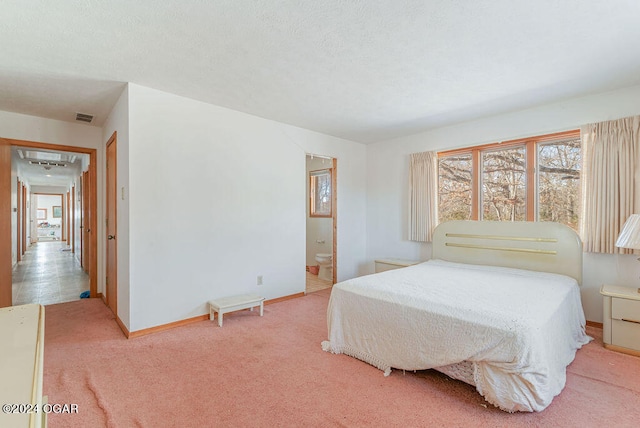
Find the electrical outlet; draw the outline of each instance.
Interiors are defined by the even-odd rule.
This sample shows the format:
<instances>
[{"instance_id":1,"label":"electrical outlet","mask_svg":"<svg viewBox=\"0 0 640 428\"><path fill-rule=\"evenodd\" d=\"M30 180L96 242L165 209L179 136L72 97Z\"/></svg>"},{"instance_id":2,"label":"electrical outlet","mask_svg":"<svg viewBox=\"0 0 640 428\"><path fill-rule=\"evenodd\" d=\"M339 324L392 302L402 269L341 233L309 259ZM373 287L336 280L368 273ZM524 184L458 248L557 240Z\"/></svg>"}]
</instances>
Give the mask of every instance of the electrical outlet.
<instances>
[{"instance_id":1,"label":"electrical outlet","mask_svg":"<svg viewBox=\"0 0 640 428\"><path fill-rule=\"evenodd\" d=\"M263 285L263 277L264 276L261 275L257 276L257 285Z\"/></svg>"}]
</instances>

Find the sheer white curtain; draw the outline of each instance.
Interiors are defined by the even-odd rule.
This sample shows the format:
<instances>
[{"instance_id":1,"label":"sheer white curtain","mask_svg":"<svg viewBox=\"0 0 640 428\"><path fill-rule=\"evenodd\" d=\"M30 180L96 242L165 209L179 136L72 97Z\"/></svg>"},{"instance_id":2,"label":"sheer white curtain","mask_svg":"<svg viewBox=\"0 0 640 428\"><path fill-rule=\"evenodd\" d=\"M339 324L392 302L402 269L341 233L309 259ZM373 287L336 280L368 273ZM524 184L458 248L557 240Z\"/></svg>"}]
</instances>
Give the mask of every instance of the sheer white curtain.
<instances>
[{"instance_id":1,"label":"sheer white curtain","mask_svg":"<svg viewBox=\"0 0 640 428\"><path fill-rule=\"evenodd\" d=\"M432 240L432 234L433 230L437 224L438 179L437 152L423 152L421 153L415 153L410 155L409 199L409 239L414 241L427 242Z\"/></svg>"},{"instance_id":2,"label":"sheer white curtain","mask_svg":"<svg viewBox=\"0 0 640 428\"><path fill-rule=\"evenodd\" d=\"M633 213L639 213L640 201L636 194L640 189L638 175L640 148L640 115L622 119L586 125L581 128L583 165L582 172L582 195L583 209L580 229L585 251L590 252L613 253L630 252L616 247L615 242L626 219Z\"/></svg>"}]
</instances>

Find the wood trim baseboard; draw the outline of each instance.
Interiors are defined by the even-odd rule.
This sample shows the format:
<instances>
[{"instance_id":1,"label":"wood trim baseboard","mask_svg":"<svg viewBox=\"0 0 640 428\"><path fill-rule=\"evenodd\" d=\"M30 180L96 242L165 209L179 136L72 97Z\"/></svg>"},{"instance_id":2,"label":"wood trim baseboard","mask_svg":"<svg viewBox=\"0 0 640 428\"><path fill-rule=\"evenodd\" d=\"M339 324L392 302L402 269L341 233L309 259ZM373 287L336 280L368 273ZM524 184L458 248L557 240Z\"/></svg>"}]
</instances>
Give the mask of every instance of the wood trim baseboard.
<instances>
[{"instance_id":1,"label":"wood trim baseboard","mask_svg":"<svg viewBox=\"0 0 640 428\"><path fill-rule=\"evenodd\" d=\"M277 298L264 301L264 305L267 305L284 301L289 300L300 297L304 297L306 293L303 292L294 294L290 295L284 296Z\"/></svg>"},{"instance_id":2,"label":"wood trim baseboard","mask_svg":"<svg viewBox=\"0 0 640 428\"><path fill-rule=\"evenodd\" d=\"M116 316L116 321L125 334L127 338L135 338L167 330L186 325L206 320L209 320L209 313L198 316L152 327L145 329L129 332L120 319ZM304 297L304 292L298 293L264 301L264 305L267 305L293 299L300 297Z\"/></svg>"},{"instance_id":3,"label":"wood trim baseboard","mask_svg":"<svg viewBox=\"0 0 640 428\"><path fill-rule=\"evenodd\" d=\"M127 339L130 338L130 333L129 331L121 320L118 316L115 317L117 325L119 326L126 337Z\"/></svg>"},{"instance_id":4,"label":"wood trim baseboard","mask_svg":"<svg viewBox=\"0 0 640 428\"><path fill-rule=\"evenodd\" d=\"M126 336L129 338L134 338L163 331L178 327L205 320L209 320L209 314L198 316L169 323L131 332Z\"/></svg>"},{"instance_id":5,"label":"wood trim baseboard","mask_svg":"<svg viewBox=\"0 0 640 428\"><path fill-rule=\"evenodd\" d=\"M587 326L589 326L602 329L603 327L603 323L596 322L590 321L587 320L586 323Z\"/></svg>"}]
</instances>

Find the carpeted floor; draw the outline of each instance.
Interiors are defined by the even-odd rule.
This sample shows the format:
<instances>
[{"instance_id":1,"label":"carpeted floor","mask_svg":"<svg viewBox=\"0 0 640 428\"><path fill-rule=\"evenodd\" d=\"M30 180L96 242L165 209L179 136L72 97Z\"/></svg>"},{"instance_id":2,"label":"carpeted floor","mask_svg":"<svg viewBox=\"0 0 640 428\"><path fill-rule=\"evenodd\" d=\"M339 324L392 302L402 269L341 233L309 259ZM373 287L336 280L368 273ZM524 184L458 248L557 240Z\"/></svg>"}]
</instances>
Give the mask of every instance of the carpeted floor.
<instances>
[{"instance_id":1,"label":"carpeted floor","mask_svg":"<svg viewBox=\"0 0 640 428\"><path fill-rule=\"evenodd\" d=\"M474 388L433 371L406 373L395 371L387 378L374 367L350 357L324 353L319 343L326 338L326 307L330 290L323 290L303 297L265 306L263 318L247 310L227 315L222 329L213 322L205 321L163 332L128 340L122 335L110 312L98 298L46 306L44 393L52 404L78 404L79 414L49 415L49 427L230 427L234 426L295 427L305 426L464 427L475 426L498 427L633 427L640 421L640 358L608 351L602 347L601 330L592 328L587 331L597 339L580 350L569 369L566 388L544 412L508 414L488 405Z\"/></svg>"}]
</instances>

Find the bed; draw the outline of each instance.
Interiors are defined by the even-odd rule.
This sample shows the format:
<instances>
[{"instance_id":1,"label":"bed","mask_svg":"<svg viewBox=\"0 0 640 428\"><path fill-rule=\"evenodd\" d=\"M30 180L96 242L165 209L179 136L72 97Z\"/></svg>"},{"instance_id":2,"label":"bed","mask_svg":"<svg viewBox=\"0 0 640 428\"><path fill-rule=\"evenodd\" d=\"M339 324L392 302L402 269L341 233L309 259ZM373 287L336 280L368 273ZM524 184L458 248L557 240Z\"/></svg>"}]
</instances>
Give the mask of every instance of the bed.
<instances>
[{"instance_id":1,"label":"bed","mask_svg":"<svg viewBox=\"0 0 640 428\"><path fill-rule=\"evenodd\" d=\"M391 369L414 370L435 369L474 386L486 401L506 411L542 411L562 391L566 380L566 368L573 360L578 349L592 339L585 332L585 321L579 290L582 272L582 244L574 231L561 224L546 222L514 222L452 221L439 225L434 232L431 260L413 266L352 279L334 285L327 310L328 340L321 343L324 351L349 355L375 366L389 376Z\"/></svg>"}]
</instances>

